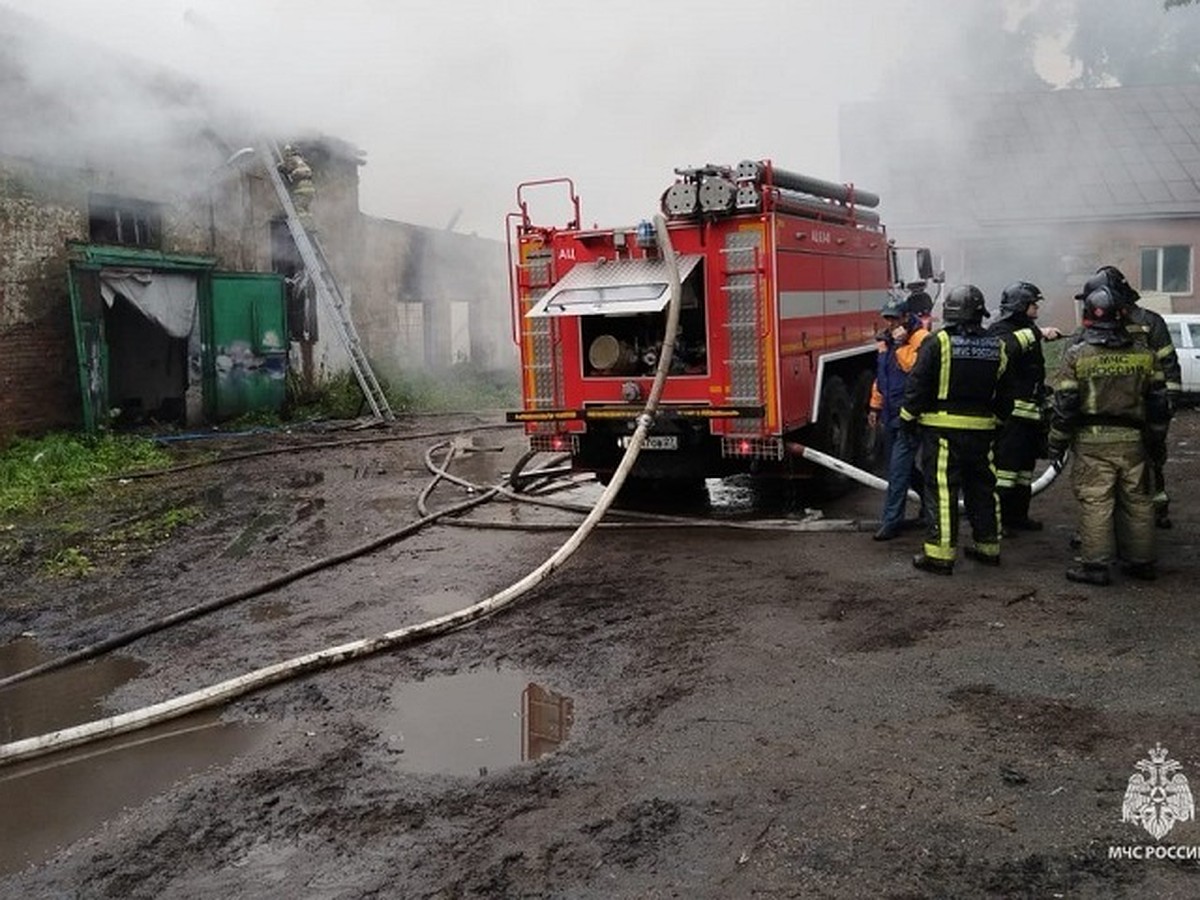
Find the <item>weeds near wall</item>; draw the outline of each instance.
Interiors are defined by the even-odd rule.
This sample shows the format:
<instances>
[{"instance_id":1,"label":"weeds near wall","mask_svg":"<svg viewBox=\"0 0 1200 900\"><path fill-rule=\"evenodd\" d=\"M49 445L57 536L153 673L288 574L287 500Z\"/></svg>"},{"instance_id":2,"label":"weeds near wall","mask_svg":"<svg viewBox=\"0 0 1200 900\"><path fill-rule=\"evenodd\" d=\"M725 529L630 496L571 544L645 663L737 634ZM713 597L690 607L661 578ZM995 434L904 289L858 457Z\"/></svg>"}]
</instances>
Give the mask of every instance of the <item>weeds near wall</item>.
<instances>
[{"instance_id":1,"label":"weeds near wall","mask_svg":"<svg viewBox=\"0 0 1200 900\"><path fill-rule=\"evenodd\" d=\"M515 376L479 370L464 361L438 372L405 372L395 377L388 392L389 401L396 412L458 412L515 408L521 406L518 385Z\"/></svg>"},{"instance_id":2,"label":"weeds near wall","mask_svg":"<svg viewBox=\"0 0 1200 900\"><path fill-rule=\"evenodd\" d=\"M459 363L445 370L436 372L406 371L380 381L394 413L458 412L514 408L521 404L516 377L478 370L467 363ZM285 419L292 421L357 418L370 412L353 373L343 372L319 380L307 386L298 376L289 375Z\"/></svg>"}]
</instances>

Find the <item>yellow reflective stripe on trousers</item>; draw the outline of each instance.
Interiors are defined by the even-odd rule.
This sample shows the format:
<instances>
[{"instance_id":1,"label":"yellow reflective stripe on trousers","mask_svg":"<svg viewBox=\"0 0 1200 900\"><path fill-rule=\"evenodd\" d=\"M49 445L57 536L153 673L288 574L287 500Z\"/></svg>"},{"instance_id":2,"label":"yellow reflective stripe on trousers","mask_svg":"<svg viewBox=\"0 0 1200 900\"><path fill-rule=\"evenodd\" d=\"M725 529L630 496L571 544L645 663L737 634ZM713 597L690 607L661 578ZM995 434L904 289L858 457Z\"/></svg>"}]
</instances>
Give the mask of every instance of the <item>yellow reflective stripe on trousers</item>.
<instances>
[{"instance_id":1,"label":"yellow reflective stripe on trousers","mask_svg":"<svg viewBox=\"0 0 1200 900\"><path fill-rule=\"evenodd\" d=\"M1033 402L1028 400L1015 400L1012 413L1013 417L1041 421L1041 411L1039 406Z\"/></svg>"},{"instance_id":2,"label":"yellow reflective stripe on trousers","mask_svg":"<svg viewBox=\"0 0 1200 900\"><path fill-rule=\"evenodd\" d=\"M938 507L935 513L938 517L939 543L925 542L924 549L926 556L932 559L953 562L955 557L955 550L950 541L951 529L951 503L957 503L957 497L951 497L948 482L948 471L949 452L948 443L945 438L938 438L936 464L936 480L938 495Z\"/></svg>"},{"instance_id":3,"label":"yellow reflective stripe on trousers","mask_svg":"<svg viewBox=\"0 0 1200 900\"><path fill-rule=\"evenodd\" d=\"M922 413L919 417L919 424L926 426L947 428L961 430L993 430L996 426L996 420L994 416L982 416L959 414L940 411Z\"/></svg>"},{"instance_id":4,"label":"yellow reflective stripe on trousers","mask_svg":"<svg viewBox=\"0 0 1200 900\"><path fill-rule=\"evenodd\" d=\"M1018 484L1019 473L1013 470L999 469L995 469L996 483L996 487L1001 488L1012 487Z\"/></svg>"}]
</instances>

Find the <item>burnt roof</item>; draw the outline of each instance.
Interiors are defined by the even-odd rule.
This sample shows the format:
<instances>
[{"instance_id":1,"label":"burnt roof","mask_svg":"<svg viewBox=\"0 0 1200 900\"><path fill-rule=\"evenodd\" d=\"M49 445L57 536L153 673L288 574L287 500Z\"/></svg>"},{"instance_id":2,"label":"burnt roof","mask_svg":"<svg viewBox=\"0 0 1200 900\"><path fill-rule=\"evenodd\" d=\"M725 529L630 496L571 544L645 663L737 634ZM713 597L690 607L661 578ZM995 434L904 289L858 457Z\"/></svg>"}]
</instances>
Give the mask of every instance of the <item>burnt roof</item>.
<instances>
[{"instance_id":1,"label":"burnt roof","mask_svg":"<svg viewBox=\"0 0 1200 900\"><path fill-rule=\"evenodd\" d=\"M965 95L912 102L875 102L844 105L840 132L844 176L881 195L889 224L1048 222L1200 216L1200 84Z\"/></svg>"}]
</instances>

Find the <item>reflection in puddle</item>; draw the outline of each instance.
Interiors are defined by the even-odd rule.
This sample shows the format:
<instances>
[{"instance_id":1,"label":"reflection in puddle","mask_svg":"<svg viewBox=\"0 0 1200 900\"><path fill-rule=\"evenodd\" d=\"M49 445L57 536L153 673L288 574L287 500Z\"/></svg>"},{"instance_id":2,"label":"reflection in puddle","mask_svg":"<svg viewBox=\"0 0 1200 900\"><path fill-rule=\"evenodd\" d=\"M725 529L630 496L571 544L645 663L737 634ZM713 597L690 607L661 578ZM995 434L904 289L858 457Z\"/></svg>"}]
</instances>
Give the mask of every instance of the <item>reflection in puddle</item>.
<instances>
[{"instance_id":1,"label":"reflection in puddle","mask_svg":"<svg viewBox=\"0 0 1200 900\"><path fill-rule=\"evenodd\" d=\"M152 728L0 769L0 875L8 874L48 857L53 851L87 835L121 811L140 804L198 772L260 746L273 734L273 730L261 726L221 723L217 712L191 716Z\"/></svg>"},{"instance_id":2,"label":"reflection in puddle","mask_svg":"<svg viewBox=\"0 0 1200 900\"><path fill-rule=\"evenodd\" d=\"M0 690L0 744L41 734L103 717L102 700L113 690L129 681L145 670L147 664L125 657L111 655L30 679ZM11 675L39 664L48 659L33 639L22 638L0 647L0 677Z\"/></svg>"},{"instance_id":3,"label":"reflection in puddle","mask_svg":"<svg viewBox=\"0 0 1200 900\"><path fill-rule=\"evenodd\" d=\"M197 771L224 762L264 741L271 731L260 726L224 725L216 712L192 716L152 728L0 768L0 874L14 872L85 835L123 809L137 805ZM112 715L103 702L107 695L142 672L147 664L121 656L107 656L0 689L0 743L8 743ZM24 637L0 647L0 678L43 663L48 658L34 639Z\"/></svg>"},{"instance_id":4,"label":"reflection in puddle","mask_svg":"<svg viewBox=\"0 0 1200 900\"><path fill-rule=\"evenodd\" d=\"M391 748L403 753L397 757L401 768L413 772L476 775L537 758L559 747L568 737L573 718L573 701L530 681L526 674L508 669L470 672L399 686L391 697L394 712L384 720L383 730Z\"/></svg>"}]
</instances>

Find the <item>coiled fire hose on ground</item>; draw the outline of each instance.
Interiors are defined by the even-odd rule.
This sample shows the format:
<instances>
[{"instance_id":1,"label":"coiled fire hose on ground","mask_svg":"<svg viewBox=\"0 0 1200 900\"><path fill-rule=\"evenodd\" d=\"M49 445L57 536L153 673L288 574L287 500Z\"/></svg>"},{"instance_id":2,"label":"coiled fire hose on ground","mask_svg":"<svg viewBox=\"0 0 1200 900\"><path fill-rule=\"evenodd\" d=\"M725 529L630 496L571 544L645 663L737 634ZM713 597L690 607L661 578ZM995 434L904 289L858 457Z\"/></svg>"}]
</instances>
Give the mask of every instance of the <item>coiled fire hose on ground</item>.
<instances>
[{"instance_id":1,"label":"coiled fire hose on ground","mask_svg":"<svg viewBox=\"0 0 1200 900\"><path fill-rule=\"evenodd\" d=\"M635 463L658 406L669 371L679 319L681 289L675 255L664 217L656 214L654 222L659 246L670 274L670 298L662 346L654 381L626 450L610 482L587 517L555 552L526 576L492 596L459 611L369 638L335 646L271 665L172 699L111 717L0 745L0 766L145 728L222 704L265 687L309 673L465 627L503 609L539 585L575 553L608 510Z\"/></svg>"}]
</instances>

